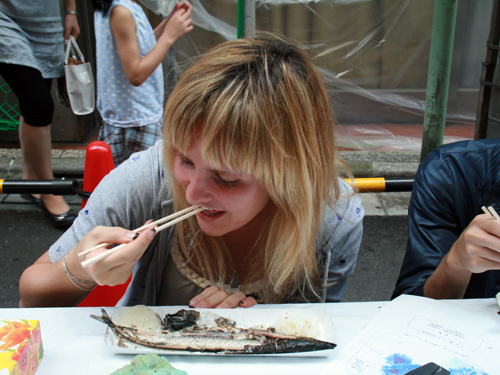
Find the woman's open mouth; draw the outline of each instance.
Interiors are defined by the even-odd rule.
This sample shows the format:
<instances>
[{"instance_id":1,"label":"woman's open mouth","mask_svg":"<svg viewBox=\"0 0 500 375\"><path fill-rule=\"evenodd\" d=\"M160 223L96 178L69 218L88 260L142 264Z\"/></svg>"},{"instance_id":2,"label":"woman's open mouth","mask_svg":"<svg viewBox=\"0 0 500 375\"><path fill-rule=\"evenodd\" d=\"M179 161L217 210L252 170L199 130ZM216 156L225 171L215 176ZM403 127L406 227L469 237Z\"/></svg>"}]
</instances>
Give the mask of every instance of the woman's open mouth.
<instances>
[{"instance_id":1,"label":"woman's open mouth","mask_svg":"<svg viewBox=\"0 0 500 375\"><path fill-rule=\"evenodd\" d=\"M225 211L221 211L205 208L207 207L202 207L204 208L204 212L203 210L202 212L210 216L215 216L219 214L224 212Z\"/></svg>"},{"instance_id":2,"label":"woman's open mouth","mask_svg":"<svg viewBox=\"0 0 500 375\"><path fill-rule=\"evenodd\" d=\"M226 212L224 211L220 211L206 208L206 207L202 207L205 209L198 214L201 218L207 220L214 219L224 214Z\"/></svg>"}]
</instances>

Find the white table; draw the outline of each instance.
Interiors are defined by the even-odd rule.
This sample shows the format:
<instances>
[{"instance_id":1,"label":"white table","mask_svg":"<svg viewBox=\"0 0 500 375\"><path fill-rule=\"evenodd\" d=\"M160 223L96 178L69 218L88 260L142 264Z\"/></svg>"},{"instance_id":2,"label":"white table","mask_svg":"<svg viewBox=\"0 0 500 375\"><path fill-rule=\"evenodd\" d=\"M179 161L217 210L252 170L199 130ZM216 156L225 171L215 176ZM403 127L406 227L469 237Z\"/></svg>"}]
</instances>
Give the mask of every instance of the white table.
<instances>
[{"instance_id":1,"label":"white table","mask_svg":"<svg viewBox=\"0 0 500 375\"><path fill-rule=\"evenodd\" d=\"M133 355L113 354L104 342L105 325L91 318L90 314L100 315L100 308L38 308L34 309L0 309L0 320L17 319L36 319L40 320L44 351L44 356L36 373L38 375L79 374L106 375L127 364L133 359ZM252 308L294 309L323 308L331 313L334 326L337 346L327 358L288 357L198 356L171 355L165 356L174 367L188 372L189 375L198 374L244 375L287 374L318 374L328 363L388 302L360 302L358 303L302 304L294 305L259 305ZM493 299L445 301L451 304L481 314L495 313L500 309ZM112 312L113 308L106 308L107 312Z\"/></svg>"}]
</instances>

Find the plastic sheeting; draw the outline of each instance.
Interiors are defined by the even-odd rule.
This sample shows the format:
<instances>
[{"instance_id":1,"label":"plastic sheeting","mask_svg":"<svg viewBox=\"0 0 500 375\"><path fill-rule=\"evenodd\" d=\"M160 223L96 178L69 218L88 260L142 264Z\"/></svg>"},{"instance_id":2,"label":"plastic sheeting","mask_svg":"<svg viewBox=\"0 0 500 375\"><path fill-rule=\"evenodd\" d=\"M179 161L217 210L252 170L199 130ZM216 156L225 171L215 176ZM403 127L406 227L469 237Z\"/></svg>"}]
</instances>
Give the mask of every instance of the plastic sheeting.
<instances>
[{"instance_id":1,"label":"plastic sheeting","mask_svg":"<svg viewBox=\"0 0 500 375\"><path fill-rule=\"evenodd\" d=\"M236 37L236 28L229 25L217 18L207 12L199 0L190 0L190 2L193 7L192 16L193 24L205 30L214 32L219 34L228 40L235 39ZM167 17L177 0L139 0L142 4L155 13Z\"/></svg>"},{"instance_id":2,"label":"plastic sheeting","mask_svg":"<svg viewBox=\"0 0 500 375\"><path fill-rule=\"evenodd\" d=\"M279 32L311 49L324 76L330 94L338 123L342 125L357 125L398 124L423 124L433 13L434 0L336 0L322 1L276 0L256 1L256 30ZM493 0L462 0L458 2L457 22L447 112L447 124L475 124L481 63L486 55L486 44ZM192 0L194 30L180 41L176 47L175 64L169 66L180 74L189 64L191 59L224 40L236 38L237 0ZM143 4L156 13L167 16L175 0L140 0ZM407 140L394 144L397 134L389 134L391 147L407 149ZM358 147L365 148L362 141Z\"/></svg>"}]
</instances>

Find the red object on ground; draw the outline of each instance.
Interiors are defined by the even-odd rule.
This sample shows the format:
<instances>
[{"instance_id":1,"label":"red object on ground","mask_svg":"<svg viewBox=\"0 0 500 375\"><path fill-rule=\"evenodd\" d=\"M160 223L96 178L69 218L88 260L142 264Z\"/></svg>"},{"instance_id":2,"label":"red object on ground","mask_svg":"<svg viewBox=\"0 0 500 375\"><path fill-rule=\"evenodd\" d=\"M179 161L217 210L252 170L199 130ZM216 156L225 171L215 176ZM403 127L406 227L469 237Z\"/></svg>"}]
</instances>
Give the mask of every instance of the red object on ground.
<instances>
[{"instance_id":1,"label":"red object on ground","mask_svg":"<svg viewBox=\"0 0 500 375\"><path fill-rule=\"evenodd\" d=\"M100 141L94 141L87 146L86 152L83 184L82 189L87 192L93 192L102 179L114 168L114 164L110 147L107 143ZM112 287L108 286L97 286L79 305L79 307L111 306L115 306L125 292L127 287L131 280L131 276L126 283ZM82 209L84 209L88 200L82 199Z\"/></svg>"},{"instance_id":2,"label":"red object on ground","mask_svg":"<svg viewBox=\"0 0 500 375\"><path fill-rule=\"evenodd\" d=\"M115 167L113 162L112 153L109 145L102 141L94 141L87 146L86 151L84 173L84 177L82 189L87 192L93 192L102 179ZM81 209L85 207L87 200L83 199Z\"/></svg>"}]
</instances>

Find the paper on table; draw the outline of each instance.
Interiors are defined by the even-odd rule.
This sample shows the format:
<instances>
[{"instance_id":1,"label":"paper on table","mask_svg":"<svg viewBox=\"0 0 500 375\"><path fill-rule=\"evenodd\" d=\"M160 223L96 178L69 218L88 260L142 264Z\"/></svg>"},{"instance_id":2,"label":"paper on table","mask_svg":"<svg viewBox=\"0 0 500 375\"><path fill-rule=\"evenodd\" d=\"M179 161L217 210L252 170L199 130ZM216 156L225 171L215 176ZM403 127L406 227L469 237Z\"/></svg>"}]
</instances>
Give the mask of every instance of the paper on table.
<instances>
[{"instance_id":1,"label":"paper on table","mask_svg":"<svg viewBox=\"0 0 500 375\"><path fill-rule=\"evenodd\" d=\"M422 297L402 295L385 306L359 334L326 366L321 375L333 374L346 375L383 375L395 373L402 374L429 362L434 362L451 371L458 368L471 371L459 373L486 374L492 375L500 373L500 317L496 314L490 318L438 301Z\"/></svg>"}]
</instances>

